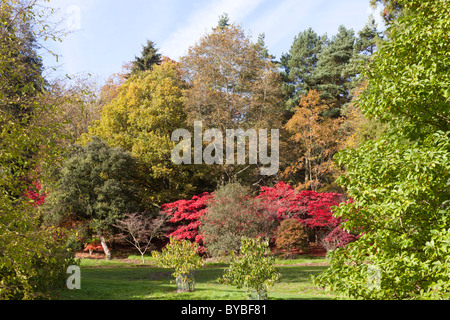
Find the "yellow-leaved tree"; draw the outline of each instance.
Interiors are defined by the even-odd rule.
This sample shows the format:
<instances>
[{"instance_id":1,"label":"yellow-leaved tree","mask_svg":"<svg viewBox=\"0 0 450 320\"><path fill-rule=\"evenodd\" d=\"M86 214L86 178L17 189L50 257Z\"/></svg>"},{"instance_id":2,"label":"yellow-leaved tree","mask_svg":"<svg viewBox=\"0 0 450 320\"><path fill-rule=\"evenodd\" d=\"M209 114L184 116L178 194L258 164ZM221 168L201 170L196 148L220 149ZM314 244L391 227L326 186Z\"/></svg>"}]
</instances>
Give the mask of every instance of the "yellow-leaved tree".
<instances>
[{"instance_id":1,"label":"yellow-leaved tree","mask_svg":"<svg viewBox=\"0 0 450 320\"><path fill-rule=\"evenodd\" d=\"M139 163L138 177L145 191L145 197L150 203L159 205L164 202L169 202L195 193L195 179L192 166L178 166L171 162L171 152L176 143L171 140L171 134L175 130L183 127L185 118L183 92L185 85L180 76L178 63L166 58L160 65L156 65L151 69L131 76L120 88L117 98L103 108L101 119L93 124L89 130L82 138L82 143L89 141L93 136L97 136L104 140L112 147L120 147L132 153L137 159Z\"/></svg>"}]
</instances>

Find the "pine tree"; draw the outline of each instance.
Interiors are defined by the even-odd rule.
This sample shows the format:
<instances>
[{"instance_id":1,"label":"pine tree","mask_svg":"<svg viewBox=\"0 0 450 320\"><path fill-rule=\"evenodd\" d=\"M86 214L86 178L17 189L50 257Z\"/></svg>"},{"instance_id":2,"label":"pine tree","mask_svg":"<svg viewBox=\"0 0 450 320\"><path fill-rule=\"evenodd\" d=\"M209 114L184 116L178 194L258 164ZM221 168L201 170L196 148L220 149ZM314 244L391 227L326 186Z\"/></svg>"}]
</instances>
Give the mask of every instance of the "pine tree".
<instances>
[{"instance_id":1,"label":"pine tree","mask_svg":"<svg viewBox=\"0 0 450 320\"><path fill-rule=\"evenodd\" d=\"M287 101L286 104L287 109L292 111L298 104L302 95L307 94L309 90L315 86L316 81L313 77L313 73L316 67L317 67L318 55L326 41L326 36L318 36L316 32L309 28L309 29L300 33L296 36L288 54L283 54L281 61L281 65L284 70L283 74L285 82L282 89Z\"/></svg>"},{"instance_id":2,"label":"pine tree","mask_svg":"<svg viewBox=\"0 0 450 320\"><path fill-rule=\"evenodd\" d=\"M359 31L355 42L353 54L349 61L349 62L342 72L342 77L347 77L352 79L352 83L348 87L350 91L353 91L360 87L364 78L359 76L367 66L372 56L376 51L379 44L382 38L382 32L378 31L378 26L373 16L371 15L363 29ZM349 94L353 97L353 93Z\"/></svg>"},{"instance_id":3,"label":"pine tree","mask_svg":"<svg viewBox=\"0 0 450 320\"><path fill-rule=\"evenodd\" d=\"M346 73L345 71L348 66L353 55L356 38L353 30L340 26L337 34L329 40L317 56L317 66L314 70L312 77L315 83L313 88L321 92L321 96L332 108L328 116L339 116L341 107L351 100L350 93L351 82L356 74L352 73Z\"/></svg>"},{"instance_id":4,"label":"pine tree","mask_svg":"<svg viewBox=\"0 0 450 320\"><path fill-rule=\"evenodd\" d=\"M227 13L223 13L223 14L219 16L218 25L216 28L220 30L222 32L228 27L230 26L229 19L229 17ZM214 31L214 28L213 29Z\"/></svg>"},{"instance_id":5,"label":"pine tree","mask_svg":"<svg viewBox=\"0 0 450 320\"><path fill-rule=\"evenodd\" d=\"M141 55L141 57L136 57L132 64L130 75L139 73L140 72L152 69L154 65L158 65L161 64L161 54L159 54L154 42L148 39L146 44L143 48Z\"/></svg>"},{"instance_id":6,"label":"pine tree","mask_svg":"<svg viewBox=\"0 0 450 320\"><path fill-rule=\"evenodd\" d=\"M367 22L363 28L363 29L358 32L358 38L355 44L355 49L361 54L369 56L376 52L377 44L377 40L382 38L382 32L378 31L378 26L373 16L370 15Z\"/></svg>"},{"instance_id":7,"label":"pine tree","mask_svg":"<svg viewBox=\"0 0 450 320\"><path fill-rule=\"evenodd\" d=\"M2 24L0 31L0 67L2 71L0 74L0 110L17 119L21 119L32 112L33 106L33 101L37 94L44 89L43 67L42 60L37 52L39 48L33 27L30 23L27 17L17 18L20 15L14 7L2 6L0 13L0 17Z\"/></svg>"}]
</instances>

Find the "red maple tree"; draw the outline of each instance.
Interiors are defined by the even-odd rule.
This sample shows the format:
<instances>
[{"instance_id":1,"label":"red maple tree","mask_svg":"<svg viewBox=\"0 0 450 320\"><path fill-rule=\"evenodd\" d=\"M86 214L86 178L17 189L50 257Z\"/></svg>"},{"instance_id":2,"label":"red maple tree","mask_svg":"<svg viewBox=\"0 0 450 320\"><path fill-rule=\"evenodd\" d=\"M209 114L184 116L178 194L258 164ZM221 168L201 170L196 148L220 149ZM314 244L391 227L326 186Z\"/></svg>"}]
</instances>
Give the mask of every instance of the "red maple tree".
<instances>
[{"instance_id":1,"label":"red maple tree","mask_svg":"<svg viewBox=\"0 0 450 320\"><path fill-rule=\"evenodd\" d=\"M288 184L280 182L272 187L262 187L260 194L254 198L280 222L286 219L293 218L304 224L310 235L315 242L323 244L322 241L328 241L327 243L334 243L338 246L342 246L357 239L357 237L341 229L341 219L333 216L332 207L336 206L345 201L345 197L341 194L337 193L321 193L313 191L298 191ZM179 200L175 202L166 204L162 206L162 211L171 216L170 222L173 226L167 236L174 236L180 239L187 239L196 242L200 245L200 250L204 251L203 242L203 237L199 232L199 228L201 224L200 218L207 213L207 203L213 198L214 194L207 193L203 193L188 200Z\"/></svg>"},{"instance_id":2,"label":"red maple tree","mask_svg":"<svg viewBox=\"0 0 450 320\"><path fill-rule=\"evenodd\" d=\"M206 192L196 196L189 200L180 200L162 205L162 212L172 217L169 221L172 225L167 235L169 237L175 237L180 240L185 239L193 241L199 244L199 250L204 252L204 247L202 246L203 238L199 233L200 221L200 217L206 213L207 203L212 196L212 195Z\"/></svg>"}]
</instances>

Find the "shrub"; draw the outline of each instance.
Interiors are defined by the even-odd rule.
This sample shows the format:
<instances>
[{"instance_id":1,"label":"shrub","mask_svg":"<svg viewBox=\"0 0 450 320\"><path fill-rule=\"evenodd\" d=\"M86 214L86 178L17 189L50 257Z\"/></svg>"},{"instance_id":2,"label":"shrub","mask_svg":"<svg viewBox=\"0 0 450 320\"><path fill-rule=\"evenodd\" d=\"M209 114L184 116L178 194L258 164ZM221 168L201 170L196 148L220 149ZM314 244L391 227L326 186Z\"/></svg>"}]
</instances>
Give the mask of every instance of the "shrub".
<instances>
[{"instance_id":1,"label":"shrub","mask_svg":"<svg viewBox=\"0 0 450 320\"><path fill-rule=\"evenodd\" d=\"M203 253L205 250L203 246L203 237L199 233L200 219L206 212L207 201L213 196L206 192L196 196L189 200L180 200L170 203L165 204L161 206L162 211L161 212L170 218L171 229L168 233L168 237L176 237L180 240L186 239L188 240L195 241L198 245L199 252Z\"/></svg>"},{"instance_id":2,"label":"shrub","mask_svg":"<svg viewBox=\"0 0 450 320\"><path fill-rule=\"evenodd\" d=\"M232 252L231 264L222 277L218 279L219 283L233 285L239 288L245 287L250 298L253 292L255 298L259 300L267 297L267 288L272 285L281 278L281 274L277 272L274 266L274 257L270 254L268 241L264 241L260 238L249 238L243 237L241 240L240 255L237 256Z\"/></svg>"},{"instance_id":3,"label":"shrub","mask_svg":"<svg viewBox=\"0 0 450 320\"><path fill-rule=\"evenodd\" d=\"M83 251L88 251L90 256L91 254L92 256L93 251L100 251L104 252L104 250L100 242L95 240L91 241L93 242L89 242L85 244Z\"/></svg>"},{"instance_id":4,"label":"shrub","mask_svg":"<svg viewBox=\"0 0 450 320\"><path fill-rule=\"evenodd\" d=\"M241 237L270 237L276 225L276 221L270 217L260 202L251 197L249 189L237 183L232 183L222 187L215 192L213 197L209 202L207 206L207 214L201 217L200 233L203 237L203 240L209 254L216 256L233 251L239 251Z\"/></svg>"},{"instance_id":5,"label":"shrub","mask_svg":"<svg viewBox=\"0 0 450 320\"><path fill-rule=\"evenodd\" d=\"M61 289L65 279L67 267L76 263L74 258L74 254L67 246L68 236L64 234L63 230L52 227L44 229L38 226L27 211L14 213L14 222L7 223L8 216L4 215L0 221L0 300L24 300L49 299L55 291Z\"/></svg>"},{"instance_id":6,"label":"shrub","mask_svg":"<svg viewBox=\"0 0 450 320\"><path fill-rule=\"evenodd\" d=\"M306 231L304 225L295 219L287 219L282 221L280 225L277 229L275 236L275 240L276 246L280 249L286 250L286 255L290 255L294 249L299 249L305 251L308 247L308 239Z\"/></svg>"},{"instance_id":7,"label":"shrub","mask_svg":"<svg viewBox=\"0 0 450 320\"><path fill-rule=\"evenodd\" d=\"M273 187L262 187L260 194L255 198L263 203L267 211L276 216L278 221L282 221L290 218L294 218L305 225L307 231L311 241L318 243L337 227L341 224L342 220L333 214L332 208L339 205L343 202L344 198L343 194L333 193L320 193L313 191L297 191L288 184L281 182Z\"/></svg>"},{"instance_id":8,"label":"shrub","mask_svg":"<svg viewBox=\"0 0 450 320\"><path fill-rule=\"evenodd\" d=\"M351 242L355 241L359 238L358 237L354 235L343 230L341 226L337 227L325 237L322 241L322 246L328 251L326 252L332 251L338 248L343 248Z\"/></svg>"},{"instance_id":9,"label":"shrub","mask_svg":"<svg viewBox=\"0 0 450 320\"><path fill-rule=\"evenodd\" d=\"M174 269L173 275L177 280L178 291L193 291L194 280L193 275L194 270L202 267L202 259L198 253L198 245L187 240L179 240L175 237L170 237L170 241L162 251L162 252L153 251L152 255L157 261L158 266L166 268Z\"/></svg>"}]
</instances>

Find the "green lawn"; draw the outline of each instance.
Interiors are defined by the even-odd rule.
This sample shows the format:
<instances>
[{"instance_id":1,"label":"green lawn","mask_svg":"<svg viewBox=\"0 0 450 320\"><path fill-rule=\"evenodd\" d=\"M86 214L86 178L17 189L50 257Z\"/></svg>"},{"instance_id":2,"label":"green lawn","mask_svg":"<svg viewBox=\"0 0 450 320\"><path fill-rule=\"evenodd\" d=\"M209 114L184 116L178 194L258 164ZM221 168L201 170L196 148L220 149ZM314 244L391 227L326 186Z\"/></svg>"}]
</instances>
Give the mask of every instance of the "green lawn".
<instances>
[{"instance_id":1,"label":"green lawn","mask_svg":"<svg viewBox=\"0 0 450 320\"><path fill-rule=\"evenodd\" d=\"M55 299L70 300L160 300L172 300L176 299L187 300L246 300L245 290L217 283L217 278L221 276L226 266L223 262L207 262L203 268L195 272L195 292L185 293L177 293L174 279L171 275L172 270L155 267L151 258L146 259L146 265L139 261L137 256L133 256L126 260L105 260L83 259L80 264L81 270L81 290L69 290L64 288ZM276 263L279 271L282 275L281 281L269 289L269 299L283 300L288 299L341 299L339 295L333 294L313 286L310 280L310 276L320 273L327 268L325 259L296 259L294 260L277 260Z\"/></svg>"}]
</instances>

